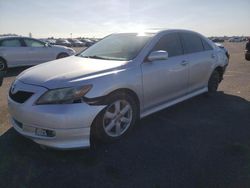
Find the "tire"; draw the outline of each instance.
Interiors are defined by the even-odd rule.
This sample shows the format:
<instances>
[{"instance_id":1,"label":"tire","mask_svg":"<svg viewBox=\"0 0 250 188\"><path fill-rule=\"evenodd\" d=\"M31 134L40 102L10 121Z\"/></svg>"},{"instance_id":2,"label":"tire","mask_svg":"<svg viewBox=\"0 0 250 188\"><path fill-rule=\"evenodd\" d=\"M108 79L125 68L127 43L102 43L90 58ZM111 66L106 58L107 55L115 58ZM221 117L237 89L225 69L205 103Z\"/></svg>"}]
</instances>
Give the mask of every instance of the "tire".
<instances>
[{"instance_id":1,"label":"tire","mask_svg":"<svg viewBox=\"0 0 250 188\"><path fill-rule=\"evenodd\" d=\"M208 82L208 92L206 92L210 95L212 95L216 93L220 82L221 81L221 77L219 72L216 70L214 70L210 77L209 81Z\"/></svg>"},{"instance_id":2,"label":"tire","mask_svg":"<svg viewBox=\"0 0 250 188\"><path fill-rule=\"evenodd\" d=\"M112 94L108 99L106 103L108 104L97 116L94 121L91 127L91 136L94 140L98 140L105 143L108 143L116 141L128 134L133 127L137 119L138 115L138 109L139 109L137 104L132 96L124 94L125 93L115 93L117 94Z\"/></svg>"},{"instance_id":3,"label":"tire","mask_svg":"<svg viewBox=\"0 0 250 188\"><path fill-rule=\"evenodd\" d=\"M66 53L60 53L57 57L56 59L65 58L63 57L67 57L70 56Z\"/></svg>"},{"instance_id":4,"label":"tire","mask_svg":"<svg viewBox=\"0 0 250 188\"><path fill-rule=\"evenodd\" d=\"M245 52L245 60L250 61L250 52Z\"/></svg>"},{"instance_id":5,"label":"tire","mask_svg":"<svg viewBox=\"0 0 250 188\"><path fill-rule=\"evenodd\" d=\"M0 71L5 71L7 69L7 65L5 60L1 58L0 59Z\"/></svg>"}]
</instances>

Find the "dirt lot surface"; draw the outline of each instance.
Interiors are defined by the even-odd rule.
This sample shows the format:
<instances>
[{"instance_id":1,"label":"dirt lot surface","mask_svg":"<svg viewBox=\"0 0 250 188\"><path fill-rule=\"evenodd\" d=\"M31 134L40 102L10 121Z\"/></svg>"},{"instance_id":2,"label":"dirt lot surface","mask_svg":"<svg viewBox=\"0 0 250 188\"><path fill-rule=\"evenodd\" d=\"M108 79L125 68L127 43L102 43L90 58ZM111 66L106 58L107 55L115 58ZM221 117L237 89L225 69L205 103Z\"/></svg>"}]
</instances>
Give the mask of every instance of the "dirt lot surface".
<instances>
[{"instance_id":1,"label":"dirt lot surface","mask_svg":"<svg viewBox=\"0 0 250 188\"><path fill-rule=\"evenodd\" d=\"M73 151L42 150L38 145L16 133L8 122L7 103L6 99L9 87L17 74L21 72L24 68L13 69L9 70L0 91L0 187L86 187L143 187L158 188L162 187L181 188L250 188L250 62L246 62L243 55L244 43L226 43L225 46L229 49L231 56L230 63L219 89L218 94L212 97L199 96L161 111L141 120L130 134L118 143L108 145L96 144L89 149Z\"/></svg>"}]
</instances>

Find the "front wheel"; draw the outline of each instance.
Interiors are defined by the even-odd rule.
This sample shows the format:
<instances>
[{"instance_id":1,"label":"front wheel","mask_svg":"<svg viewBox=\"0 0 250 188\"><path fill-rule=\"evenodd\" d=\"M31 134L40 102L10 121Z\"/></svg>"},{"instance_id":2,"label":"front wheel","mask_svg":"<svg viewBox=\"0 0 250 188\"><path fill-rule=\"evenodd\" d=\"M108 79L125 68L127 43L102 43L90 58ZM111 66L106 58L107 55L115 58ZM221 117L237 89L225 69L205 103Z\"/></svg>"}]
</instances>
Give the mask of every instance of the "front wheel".
<instances>
[{"instance_id":1,"label":"front wheel","mask_svg":"<svg viewBox=\"0 0 250 188\"><path fill-rule=\"evenodd\" d=\"M215 70L210 77L210 78L208 82L208 94L212 94L216 93L217 90L221 79L220 80L220 75L218 71L216 70Z\"/></svg>"},{"instance_id":2,"label":"front wheel","mask_svg":"<svg viewBox=\"0 0 250 188\"><path fill-rule=\"evenodd\" d=\"M7 69L7 65L5 60L1 58L0 59L0 71L5 71Z\"/></svg>"},{"instance_id":3,"label":"front wheel","mask_svg":"<svg viewBox=\"0 0 250 188\"><path fill-rule=\"evenodd\" d=\"M137 115L137 104L136 104L134 99L128 95L122 94L116 94L111 96L110 97L107 107L97 116L97 117L93 124L91 129L93 137L104 142L112 142L117 140L121 138L126 135L133 126L135 123Z\"/></svg>"},{"instance_id":4,"label":"front wheel","mask_svg":"<svg viewBox=\"0 0 250 188\"><path fill-rule=\"evenodd\" d=\"M60 53L57 57L57 59L64 58L64 57L68 57L69 55L66 53Z\"/></svg>"}]
</instances>

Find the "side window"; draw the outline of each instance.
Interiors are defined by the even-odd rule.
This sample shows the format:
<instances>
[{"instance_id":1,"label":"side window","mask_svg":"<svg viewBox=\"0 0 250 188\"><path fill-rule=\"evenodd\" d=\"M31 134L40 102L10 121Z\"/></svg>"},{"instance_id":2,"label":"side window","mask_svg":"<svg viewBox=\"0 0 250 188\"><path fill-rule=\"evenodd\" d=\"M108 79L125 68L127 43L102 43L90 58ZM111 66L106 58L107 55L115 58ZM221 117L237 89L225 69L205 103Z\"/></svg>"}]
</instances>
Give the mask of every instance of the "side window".
<instances>
[{"instance_id":1,"label":"side window","mask_svg":"<svg viewBox=\"0 0 250 188\"><path fill-rule=\"evenodd\" d=\"M202 39L203 46L205 51L212 50L213 49L211 45L204 39Z\"/></svg>"},{"instance_id":2,"label":"side window","mask_svg":"<svg viewBox=\"0 0 250 188\"><path fill-rule=\"evenodd\" d=\"M36 40L30 39L24 39L25 42L28 47L44 47L44 43L41 42Z\"/></svg>"},{"instance_id":3,"label":"side window","mask_svg":"<svg viewBox=\"0 0 250 188\"><path fill-rule=\"evenodd\" d=\"M6 39L2 41L1 44L2 47L21 47L21 43L19 39Z\"/></svg>"},{"instance_id":4,"label":"side window","mask_svg":"<svg viewBox=\"0 0 250 188\"><path fill-rule=\"evenodd\" d=\"M169 57L173 57L175 56L182 55L183 53L183 52L180 40L178 34L174 33L170 33L162 37L158 42L153 49L153 51L162 50L167 51L169 55Z\"/></svg>"},{"instance_id":5,"label":"side window","mask_svg":"<svg viewBox=\"0 0 250 188\"><path fill-rule=\"evenodd\" d=\"M183 44L184 49L184 53L188 54L189 53L194 53L204 51L202 42L200 36L196 35L198 34L190 33L181 33L181 36Z\"/></svg>"}]
</instances>

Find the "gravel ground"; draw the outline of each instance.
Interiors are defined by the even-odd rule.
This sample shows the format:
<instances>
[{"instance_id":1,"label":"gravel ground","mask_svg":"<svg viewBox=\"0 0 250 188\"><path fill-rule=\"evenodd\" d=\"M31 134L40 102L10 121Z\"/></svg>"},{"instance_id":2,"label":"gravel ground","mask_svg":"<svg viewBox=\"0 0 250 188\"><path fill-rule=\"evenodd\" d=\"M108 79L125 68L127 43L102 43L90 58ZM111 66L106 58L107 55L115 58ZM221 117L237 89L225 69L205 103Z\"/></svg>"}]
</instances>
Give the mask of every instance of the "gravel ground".
<instances>
[{"instance_id":1,"label":"gravel ground","mask_svg":"<svg viewBox=\"0 0 250 188\"><path fill-rule=\"evenodd\" d=\"M99 144L93 144L90 149L69 151L43 150L38 145L16 133L10 126L8 122L7 105L6 98L9 86L16 76L23 68L13 69L9 71L0 90L0 187L103 187L143 187L158 188L162 187L181 188L249 188L250 184L250 62L244 61L244 43L226 43L225 46L229 49L231 56L230 62L223 81L220 86L218 94L212 97L199 96L181 103L142 119L128 136L119 142L107 145Z\"/></svg>"}]
</instances>

